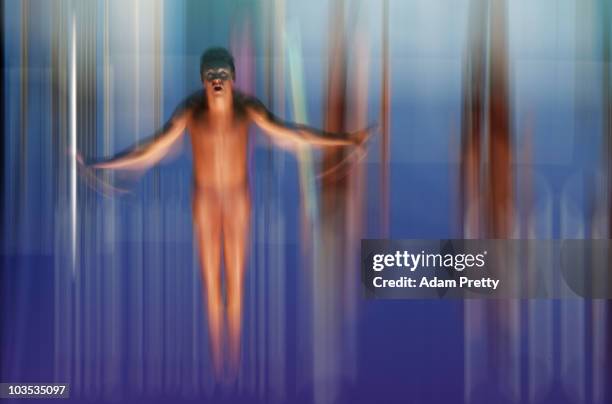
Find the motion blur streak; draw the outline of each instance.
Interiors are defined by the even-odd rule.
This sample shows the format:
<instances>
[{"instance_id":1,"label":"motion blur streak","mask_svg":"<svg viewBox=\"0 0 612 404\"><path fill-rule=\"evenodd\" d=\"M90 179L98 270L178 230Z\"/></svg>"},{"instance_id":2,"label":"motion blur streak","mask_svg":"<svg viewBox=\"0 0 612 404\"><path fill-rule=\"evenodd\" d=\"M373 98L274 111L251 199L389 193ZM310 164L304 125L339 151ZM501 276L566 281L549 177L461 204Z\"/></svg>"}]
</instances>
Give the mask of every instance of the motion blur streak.
<instances>
[{"instance_id":1,"label":"motion blur streak","mask_svg":"<svg viewBox=\"0 0 612 404\"><path fill-rule=\"evenodd\" d=\"M603 121L602 130L604 149L602 169L605 173L604 188L605 195L603 199L607 201L607 205L603 210L602 220L607 216L607 230L604 234L604 238L612 239L612 36L612 30L609 23L612 19L612 4L604 1L599 12L600 17L602 48L603 57L602 64L602 91L603 95L602 100ZM593 375L592 396L594 402L603 402L612 397L612 384L606 381L606 376L612 369L612 301L593 301L591 314L592 334L592 371ZM597 229L601 215L594 214L591 225L593 229ZM594 231L593 238L602 236ZM608 281L608 287L612 289L612 284ZM599 199L596 195L593 199Z\"/></svg>"},{"instance_id":2,"label":"motion blur streak","mask_svg":"<svg viewBox=\"0 0 612 404\"><path fill-rule=\"evenodd\" d=\"M313 234L314 239L321 241L314 255L312 297L314 306L312 311L313 381L327 379L327 383L315 383L314 397L316 403L332 403L339 398L341 382L354 381L356 370L356 323L358 274L350 269L356 265L355 252L362 234L362 205L358 201L361 197L363 178L358 162L349 164L339 170L335 170L321 179L320 216L318 226L319 234ZM365 4L361 2L349 2L340 1L330 4L329 25L329 38L327 79L324 85L324 129L331 132L345 132L355 130L366 121L367 105L357 97L367 94L366 79L368 60L363 35L367 29L367 20L364 16ZM340 148L323 150L323 171L331 170L346 161L348 150ZM349 69L360 64L362 69Z\"/></svg>"},{"instance_id":3,"label":"motion blur streak","mask_svg":"<svg viewBox=\"0 0 612 404\"><path fill-rule=\"evenodd\" d=\"M602 223L609 223L610 207L601 207L609 202L610 132L608 120L610 112L609 56L610 52L609 2L594 0L573 5L557 2L538 6L536 11L548 15L565 29L554 34L560 37L574 26L576 48L565 40L555 51L557 68L566 69L561 55L575 53L575 86L571 108L575 109L575 142L582 142L594 133L593 100L599 84L604 90L602 112L603 177L592 172L598 170L591 161L577 161L584 169L583 173L571 176L563 182L560 193L559 230L555 226L554 187L539 174L534 157L534 132L543 118L533 111L538 99L517 90L520 76L534 70L533 61L520 59L521 45L511 45L512 38L518 43L526 26L516 23L518 15L534 12L527 3L477 0L470 2L470 31L464 64L462 134L459 195L462 205L460 221L464 237L481 238L575 238L608 237L610 230L602 230ZM610 336L609 303L579 299L565 299L557 301L528 301L508 300L492 302L466 301L464 305L465 345L464 398L467 403L488 394L489 399L536 403L548 399L603 403L610 396L603 381L610 370ZM537 262L552 262L546 251L530 251L525 243L525 249L503 259L516 282L535 282ZM559 290L569 297L577 297L574 291L557 281L545 286ZM603 72L595 72L593 61L601 51ZM575 151L575 159L582 159L590 152L586 146ZM584 282L595 282L585 274ZM527 370L527 378L523 374L523 365ZM534 26L535 32L545 32Z\"/></svg>"},{"instance_id":4,"label":"motion blur streak","mask_svg":"<svg viewBox=\"0 0 612 404\"><path fill-rule=\"evenodd\" d=\"M507 5L505 1L471 0L470 5L470 28L464 71L463 96L462 157L460 186L463 209L462 222L464 226L464 238L513 238L513 198L511 187L514 181L514 174L510 164L511 159L510 140L510 118L508 86ZM486 385L495 386L494 390L506 393L512 401L519 400L521 394L518 346L520 327L518 302L513 300L489 302L467 300L464 306L465 326L465 401L469 402ZM496 264L504 264L518 257L506 257Z\"/></svg>"},{"instance_id":5,"label":"motion blur streak","mask_svg":"<svg viewBox=\"0 0 612 404\"><path fill-rule=\"evenodd\" d=\"M76 51L76 25L75 16L73 15L71 20L70 73L70 139L69 143L70 147L70 202L71 224L71 257L72 255L71 267L74 275L76 268L77 242L77 169L76 163L77 153L77 116L77 103L76 96L77 92Z\"/></svg>"},{"instance_id":6,"label":"motion blur streak","mask_svg":"<svg viewBox=\"0 0 612 404\"><path fill-rule=\"evenodd\" d=\"M381 210L381 232L383 237L388 237L389 231L389 202L390 194L389 185L390 121L390 84L389 41L389 0L383 0L382 9L382 69L381 110L380 119L382 140L381 141L381 167L380 178Z\"/></svg>"}]
</instances>

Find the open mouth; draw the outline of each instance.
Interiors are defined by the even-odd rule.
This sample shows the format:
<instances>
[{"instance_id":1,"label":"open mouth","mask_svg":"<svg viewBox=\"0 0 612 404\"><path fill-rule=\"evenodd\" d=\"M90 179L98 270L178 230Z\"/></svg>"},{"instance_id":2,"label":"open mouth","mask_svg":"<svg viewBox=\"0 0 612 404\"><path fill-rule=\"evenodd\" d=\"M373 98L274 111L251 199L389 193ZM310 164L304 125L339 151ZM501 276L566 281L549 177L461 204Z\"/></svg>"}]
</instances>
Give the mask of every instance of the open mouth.
<instances>
[{"instance_id":1,"label":"open mouth","mask_svg":"<svg viewBox=\"0 0 612 404\"><path fill-rule=\"evenodd\" d=\"M215 92L219 92L223 90L223 87L220 85L215 85L213 88Z\"/></svg>"}]
</instances>

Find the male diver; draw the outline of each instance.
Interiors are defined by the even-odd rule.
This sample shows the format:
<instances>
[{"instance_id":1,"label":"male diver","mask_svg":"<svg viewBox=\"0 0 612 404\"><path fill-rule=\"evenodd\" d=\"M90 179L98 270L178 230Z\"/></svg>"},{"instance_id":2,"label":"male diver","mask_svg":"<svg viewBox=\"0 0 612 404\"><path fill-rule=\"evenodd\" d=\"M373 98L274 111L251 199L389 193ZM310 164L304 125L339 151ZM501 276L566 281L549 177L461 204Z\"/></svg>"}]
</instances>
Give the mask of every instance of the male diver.
<instances>
[{"instance_id":1,"label":"male diver","mask_svg":"<svg viewBox=\"0 0 612 404\"><path fill-rule=\"evenodd\" d=\"M206 301L213 366L217 380L223 375L223 338L224 308L221 286L221 251L223 251L226 284L227 326L229 341L229 377L236 378L240 357L240 348L245 260L249 234L251 203L247 166L249 127L253 122L268 135L284 143L336 146L361 145L367 137L367 130L349 134L334 134L279 120L256 98L242 94L234 88L235 70L233 58L225 48L210 48L201 55L200 72L203 88L190 96L176 109L167 123L149 143L107 160L90 165L95 168L104 169L142 170L152 166L164 157L187 129L190 136L193 156L193 218L197 236L202 276L206 292Z\"/></svg>"}]
</instances>

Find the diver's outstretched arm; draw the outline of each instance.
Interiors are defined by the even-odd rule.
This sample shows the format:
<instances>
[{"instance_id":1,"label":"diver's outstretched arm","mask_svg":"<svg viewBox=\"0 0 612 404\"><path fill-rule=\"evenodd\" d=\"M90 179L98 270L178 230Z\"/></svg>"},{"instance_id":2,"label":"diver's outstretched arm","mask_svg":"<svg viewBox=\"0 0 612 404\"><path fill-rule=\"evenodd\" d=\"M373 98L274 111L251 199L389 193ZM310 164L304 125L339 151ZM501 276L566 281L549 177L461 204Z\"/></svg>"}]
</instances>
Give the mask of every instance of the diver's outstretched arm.
<instances>
[{"instance_id":1,"label":"diver's outstretched arm","mask_svg":"<svg viewBox=\"0 0 612 404\"><path fill-rule=\"evenodd\" d=\"M111 158L88 165L93 168L110 169L141 170L146 169L160 161L170 150L172 145L181 137L185 130L191 109L188 107L190 102L186 101L179 106L165 125L143 145L130 149Z\"/></svg>"},{"instance_id":2,"label":"diver's outstretched arm","mask_svg":"<svg viewBox=\"0 0 612 404\"><path fill-rule=\"evenodd\" d=\"M304 143L321 146L336 146L361 145L367 138L371 128L351 133L333 133L320 130L303 125L283 121L272 114L260 101L253 97L245 98L245 103L248 114L252 121L267 134L280 140L289 140L298 143Z\"/></svg>"}]
</instances>

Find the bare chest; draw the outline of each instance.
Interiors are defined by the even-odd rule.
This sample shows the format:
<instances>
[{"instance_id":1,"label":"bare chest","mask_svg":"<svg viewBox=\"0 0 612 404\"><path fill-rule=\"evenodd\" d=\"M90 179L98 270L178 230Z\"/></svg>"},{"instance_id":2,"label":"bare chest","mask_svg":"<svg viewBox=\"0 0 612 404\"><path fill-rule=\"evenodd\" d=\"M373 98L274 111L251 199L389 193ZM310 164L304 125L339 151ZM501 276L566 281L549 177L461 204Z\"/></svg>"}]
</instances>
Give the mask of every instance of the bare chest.
<instances>
[{"instance_id":1,"label":"bare chest","mask_svg":"<svg viewBox=\"0 0 612 404\"><path fill-rule=\"evenodd\" d=\"M193 116L188 125L188 130L193 142L197 144L202 143L212 143L241 142L246 141L248 134L248 120L241 116L223 117L215 117L207 113L203 113L198 115Z\"/></svg>"}]
</instances>

